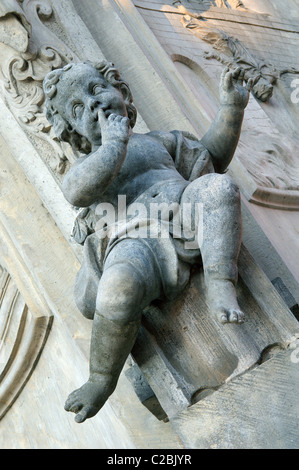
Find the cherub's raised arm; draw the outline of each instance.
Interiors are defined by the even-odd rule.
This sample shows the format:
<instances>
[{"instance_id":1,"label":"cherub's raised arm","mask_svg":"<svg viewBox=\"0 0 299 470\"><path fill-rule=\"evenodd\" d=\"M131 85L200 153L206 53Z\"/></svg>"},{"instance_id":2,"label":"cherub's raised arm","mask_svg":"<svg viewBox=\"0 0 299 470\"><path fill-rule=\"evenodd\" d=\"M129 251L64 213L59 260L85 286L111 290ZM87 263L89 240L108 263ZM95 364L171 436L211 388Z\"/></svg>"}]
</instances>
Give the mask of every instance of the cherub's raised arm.
<instances>
[{"instance_id":1,"label":"cherub's raised arm","mask_svg":"<svg viewBox=\"0 0 299 470\"><path fill-rule=\"evenodd\" d=\"M223 173L233 157L239 138L244 114L244 110L247 105L249 98L249 92L253 84L252 80L249 80L245 88L243 85L244 72L241 68L231 71L226 67L221 75L220 88L220 107L216 116L210 128L201 140L201 142L211 154L214 166L216 172Z\"/></svg>"},{"instance_id":2,"label":"cherub's raised arm","mask_svg":"<svg viewBox=\"0 0 299 470\"><path fill-rule=\"evenodd\" d=\"M86 157L73 166L66 175L63 182L62 188L64 196L72 205L80 207L86 207L97 201L117 176L126 157L127 145L129 137L129 118L112 114L106 119L102 110L99 110L99 122L101 127L102 141L102 145Z\"/></svg>"}]
</instances>

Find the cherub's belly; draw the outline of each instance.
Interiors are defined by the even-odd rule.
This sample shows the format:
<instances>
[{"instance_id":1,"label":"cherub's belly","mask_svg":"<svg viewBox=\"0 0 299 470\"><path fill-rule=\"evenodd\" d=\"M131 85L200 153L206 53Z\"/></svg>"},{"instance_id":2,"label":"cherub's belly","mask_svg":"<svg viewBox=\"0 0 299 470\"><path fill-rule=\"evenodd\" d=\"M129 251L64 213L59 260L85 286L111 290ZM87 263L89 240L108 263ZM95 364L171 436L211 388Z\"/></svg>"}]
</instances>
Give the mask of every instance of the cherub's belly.
<instances>
[{"instance_id":1,"label":"cherub's belly","mask_svg":"<svg viewBox=\"0 0 299 470\"><path fill-rule=\"evenodd\" d=\"M115 179L113 183L103 195L103 202L109 202L113 204L117 203L119 196L126 197L126 206L136 201L146 201L155 202L154 199L165 202L178 201L182 191L188 183L174 168L160 169L154 169L137 175L127 176L124 179L122 174Z\"/></svg>"},{"instance_id":2,"label":"cherub's belly","mask_svg":"<svg viewBox=\"0 0 299 470\"><path fill-rule=\"evenodd\" d=\"M129 140L127 154L124 163L118 175L111 186L111 192L115 191L119 195L125 195L129 204L139 198L145 193L151 194L151 191L156 192L155 188L162 186L165 192L169 192L170 199L175 191L167 188L172 181L176 181L179 186L184 186L185 182L184 178L180 175L175 166L173 159L163 145L159 142L155 141L155 139L144 136L134 137Z\"/></svg>"},{"instance_id":3,"label":"cherub's belly","mask_svg":"<svg viewBox=\"0 0 299 470\"><path fill-rule=\"evenodd\" d=\"M148 209L152 203L157 205L164 204L168 204L169 206L174 203L179 203L181 198L182 193L188 184L187 180L181 179L171 179L173 180L160 181L156 182L151 186L141 193L138 197L134 199L133 204L144 204Z\"/></svg>"}]
</instances>

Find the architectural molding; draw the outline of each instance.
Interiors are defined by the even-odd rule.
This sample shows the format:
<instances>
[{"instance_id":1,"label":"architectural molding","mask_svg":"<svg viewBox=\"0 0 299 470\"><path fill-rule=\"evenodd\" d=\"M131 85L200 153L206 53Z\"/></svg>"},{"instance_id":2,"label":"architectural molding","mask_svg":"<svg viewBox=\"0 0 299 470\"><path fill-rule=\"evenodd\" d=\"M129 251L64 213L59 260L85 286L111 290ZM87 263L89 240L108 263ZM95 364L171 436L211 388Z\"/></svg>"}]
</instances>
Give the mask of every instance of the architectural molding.
<instances>
[{"instance_id":1,"label":"architectural molding","mask_svg":"<svg viewBox=\"0 0 299 470\"><path fill-rule=\"evenodd\" d=\"M0 421L14 403L27 383L37 364L46 342L52 325L53 315L45 301L40 295L31 275L17 251L2 222L0 222L0 234L1 238L0 259L1 264L0 271L0 398ZM8 272L4 266L9 266Z\"/></svg>"}]
</instances>

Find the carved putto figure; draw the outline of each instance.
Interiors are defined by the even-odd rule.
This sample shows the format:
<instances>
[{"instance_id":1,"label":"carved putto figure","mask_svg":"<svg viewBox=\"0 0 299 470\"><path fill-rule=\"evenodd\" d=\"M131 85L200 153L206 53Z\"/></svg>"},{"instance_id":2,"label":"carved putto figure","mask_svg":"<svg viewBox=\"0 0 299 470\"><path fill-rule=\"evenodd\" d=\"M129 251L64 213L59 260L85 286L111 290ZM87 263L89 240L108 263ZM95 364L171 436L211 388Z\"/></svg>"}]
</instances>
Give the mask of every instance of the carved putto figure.
<instances>
[{"instance_id":1,"label":"carved putto figure","mask_svg":"<svg viewBox=\"0 0 299 470\"><path fill-rule=\"evenodd\" d=\"M166 132L158 130L143 134L133 133L132 129L136 120L136 111L129 88L112 64L105 61L95 66L90 63L75 63L50 72L44 80L47 116L58 137L85 153L69 170L63 181L63 195L74 206L84 208L77 220L74 235L78 242L84 244L84 260L76 280L75 297L79 310L88 318L93 320L90 359L90 375L88 381L80 388L71 393L64 408L77 414L75 420L80 423L98 412L115 389L120 373L136 339L141 320L142 311L155 299L174 298L188 283L191 265L202 262L204 271L210 309L220 322L242 323L245 319L236 299L237 262L241 241L240 199L238 189L225 172L232 158L238 142L244 111L248 101L251 82L243 87L244 71L239 68L233 71L226 68L222 74L220 88L221 106L211 127L201 140L187 133L178 131ZM152 216L155 207L172 209L158 211L158 217ZM121 202L124 210L118 210Z\"/></svg>"}]
</instances>

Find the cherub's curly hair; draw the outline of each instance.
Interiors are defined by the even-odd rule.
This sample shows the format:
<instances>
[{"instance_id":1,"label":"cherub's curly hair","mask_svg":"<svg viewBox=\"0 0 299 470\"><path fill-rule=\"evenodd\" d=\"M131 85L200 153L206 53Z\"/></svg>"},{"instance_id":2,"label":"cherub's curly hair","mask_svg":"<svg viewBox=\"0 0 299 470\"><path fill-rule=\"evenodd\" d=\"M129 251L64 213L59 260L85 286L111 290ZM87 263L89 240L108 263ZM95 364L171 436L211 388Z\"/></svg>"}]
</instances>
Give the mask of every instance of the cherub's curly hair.
<instances>
[{"instance_id":1,"label":"cherub's curly hair","mask_svg":"<svg viewBox=\"0 0 299 470\"><path fill-rule=\"evenodd\" d=\"M75 149L88 154L91 150L91 144L86 137L82 136L75 131L70 125L58 112L55 108L52 99L57 95L57 85L62 75L69 70L79 64L75 63L68 64L62 68L54 70L47 74L44 80L43 85L45 96L45 104L46 116L48 120L53 126L54 131L59 140L68 142ZM137 115L137 111L133 103L133 99L131 91L128 85L120 76L118 69L110 62L104 60L97 64L94 64L90 62L84 62L85 64L93 66L108 82L122 93L127 110L131 128L133 128L136 122Z\"/></svg>"}]
</instances>

